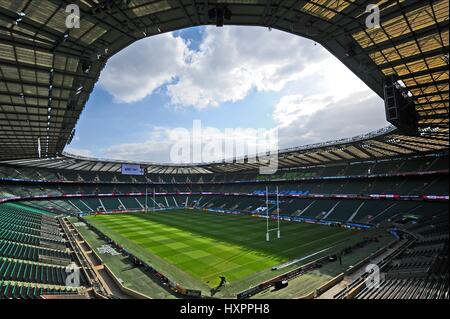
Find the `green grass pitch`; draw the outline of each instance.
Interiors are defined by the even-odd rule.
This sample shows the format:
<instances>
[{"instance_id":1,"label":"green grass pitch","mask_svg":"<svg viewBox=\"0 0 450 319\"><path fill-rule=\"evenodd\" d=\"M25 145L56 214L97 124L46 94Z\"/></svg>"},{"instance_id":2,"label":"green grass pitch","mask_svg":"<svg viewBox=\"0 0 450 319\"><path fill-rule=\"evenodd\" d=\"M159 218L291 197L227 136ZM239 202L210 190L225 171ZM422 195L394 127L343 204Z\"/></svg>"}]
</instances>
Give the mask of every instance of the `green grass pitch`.
<instances>
[{"instance_id":1,"label":"green grass pitch","mask_svg":"<svg viewBox=\"0 0 450 319\"><path fill-rule=\"evenodd\" d=\"M146 253L152 256L156 256L212 288L217 286L219 282L219 276L225 276L229 283L237 281L256 272L262 271L290 260L306 256L344 241L351 237L356 231L341 228L291 222L281 222L282 239L275 239L276 233L270 235L274 238L269 242L265 242L266 220L245 215L232 215L190 210L176 210L172 211L127 214L90 216L85 219L91 223L113 239L123 244L123 246L140 257ZM170 271L166 269L157 269L165 273ZM271 221L273 227L276 223Z\"/></svg>"}]
</instances>

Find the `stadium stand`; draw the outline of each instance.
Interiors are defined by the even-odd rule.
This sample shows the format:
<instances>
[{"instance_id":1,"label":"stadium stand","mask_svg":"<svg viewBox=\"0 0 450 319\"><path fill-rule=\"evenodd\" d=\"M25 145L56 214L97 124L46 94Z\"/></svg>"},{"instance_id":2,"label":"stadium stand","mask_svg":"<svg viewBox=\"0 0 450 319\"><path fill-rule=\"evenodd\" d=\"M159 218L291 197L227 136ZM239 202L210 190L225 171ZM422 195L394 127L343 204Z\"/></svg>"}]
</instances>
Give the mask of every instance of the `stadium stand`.
<instances>
[{"instance_id":1,"label":"stadium stand","mask_svg":"<svg viewBox=\"0 0 450 319\"><path fill-rule=\"evenodd\" d=\"M77 295L82 291L83 286L78 287L68 286L66 281L69 273L66 268L74 262L71 250L68 247L57 218L50 213L26 206L14 204L1 204L0 209L0 298L28 299L40 298L45 295L56 295L60 294Z\"/></svg>"},{"instance_id":2,"label":"stadium stand","mask_svg":"<svg viewBox=\"0 0 450 319\"><path fill-rule=\"evenodd\" d=\"M355 222L363 224L377 224L387 220L409 214L422 216L426 210L430 214L446 209L446 202L423 200L422 196L448 196L448 156L444 154L436 157L408 158L400 159L371 163L363 162L337 166L332 169L321 168L313 175L315 168L311 168L306 179L302 169L281 175L275 181L259 180L258 175L244 174L232 174L225 177L217 177L215 182L198 182L204 176L188 175L177 176L177 179L159 176L159 182L152 184L120 181L116 174L83 172L52 169L23 170L18 166L0 165L0 170L4 179L9 180L17 177L16 171L29 172L34 175L21 174L21 179L13 185L2 188L2 197L18 196L22 197L55 196L55 200L25 201L29 205L39 207L56 213L60 212L74 214L102 211L126 211L141 210L145 208L146 200L144 195L132 195L156 191L155 204L151 195L147 197L147 208L190 207L226 210L237 210L252 213L259 207L264 206L265 186L269 187L271 199L275 196L275 183L279 188L281 213L298 217L343 222ZM46 179L31 180L37 176L64 176L64 180L50 181ZM316 175L325 173L330 174L354 173L358 175ZM80 198L67 199L63 196L78 194ZM369 166L371 174L367 174ZM358 174L366 171L365 175Z\"/></svg>"},{"instance_id":3,"label":"stadium stand","mask_svg":"<svg viewBox=\"0 0 450 319\"><path fill-rule=\"evenodd\" d=\"M69 296L73 298L77 294L77 290L70 288L40 288L31 286L24 284L13 283L5 282L7 283L0 282L0 299L41 299L45 296L53 295L60 296L65 295Z\"/></svg>"},{"instance_id":4,"label":"stadium stand","mask_svg":"<svg viewBox=\"0 0 450 319\"><path fill-rule=\"evenodd\" d=\"M418 298L449 299L448 240L449 233L448 210L448 105L448 9L447 0L377 1L382 17L381 28L368 28L364 23L366 7L355 1L297 1L291 6L282 1L264 6L258 1L220 1L207 11L193 1L124 1L119 5L113 1L78 1L84 20L77 30L68 30L64 24L67 11L64 5L50 0L0 1L1 29L0 46L0 298L43 298L50 296L80 295L86 290L93 290L96 297L105 296L99 273L85 253L90 250L67 220L67 216L173 208L191 208L259 215L277 213L276 196L280 195L279 212L286 220L388 230L396 229L397 246L378 262L385 275L379 289L364 286L364 277L358 278L336 296L362 298ZM277 154L278 172L272 175L263 175L258 170L266 165L260 159L254 162L245 157L221 162L182 164L132 163L141 167L145 174L133 176L120 173L125 162L82 157L63 152L75 137L75 126L101 72L110 58L139 39L168 31L206 24L268 26L318 41L389 105L388 81L394 81L403 98L411 101L411 120L417 120L412 131L406 130L402 122L362 135L281 150ZM66 285L66 265L73 262L82 266L82 286L75 289ZM281 191L275 195L275 186Z\"/></svg>"},{"instance_id":5,"label":"stadium stand","mask_svg":"<svg viewBox=\"0 0 450 319\"><path fill-rule=\"evenodd\" d=\"M381 269L383 278L378 287L369 285L356 295L356 299L449 299L449 271L448 250L449 238L448 234L449 222L448 210L423 223L408 228L419 236L407 249L384 265Z\"/></svg>"}]
</instances>

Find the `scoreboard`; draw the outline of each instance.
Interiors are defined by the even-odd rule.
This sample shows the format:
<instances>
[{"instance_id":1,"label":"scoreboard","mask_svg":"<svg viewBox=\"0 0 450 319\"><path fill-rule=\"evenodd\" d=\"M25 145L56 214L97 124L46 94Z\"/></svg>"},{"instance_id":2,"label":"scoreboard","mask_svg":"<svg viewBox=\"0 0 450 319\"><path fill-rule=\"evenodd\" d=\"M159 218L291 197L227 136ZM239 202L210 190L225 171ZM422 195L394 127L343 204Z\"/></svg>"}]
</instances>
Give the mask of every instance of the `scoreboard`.
<instances>
[{"instance_id":1,"label":"scoreboard","mask_svg":"<svg viewBox=\"0 0 450 319\"><path fill-rule=\"evenodd\" d=\"M145 171L144 167L141 167L141 165L135 164L122 164L121 171L122 175L145 175Z\"/></svg>"}]
</instances>

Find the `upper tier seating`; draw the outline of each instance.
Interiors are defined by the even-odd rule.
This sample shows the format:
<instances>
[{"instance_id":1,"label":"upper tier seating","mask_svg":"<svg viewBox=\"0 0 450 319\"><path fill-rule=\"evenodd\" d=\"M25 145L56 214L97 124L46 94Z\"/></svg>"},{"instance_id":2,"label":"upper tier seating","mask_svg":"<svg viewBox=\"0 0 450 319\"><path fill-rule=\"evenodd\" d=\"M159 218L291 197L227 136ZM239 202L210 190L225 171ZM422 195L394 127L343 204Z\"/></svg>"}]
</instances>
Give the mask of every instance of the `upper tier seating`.
<instances>
[{"instance_id":1,"label":"upper tier seating","mask_svg":"<svg viewBox=\"0 0 450 319\"><path fill-rule=\"evenodd\" d=\"M122 175L119 173L61 170L54 170L50 169L0 165L0 178L12 178L41 180L93 182L110 182L133 183L158 182L175 183L222 182L281 179L293 180L297 179L330 176L345 176L379 174L395 174L409 172L414 172L438 170L448 170L449 166L448 161L448 156L440 157L429 157L406 159L394 159L377 162L368 162L311 167L305 167L287 171L280 170L275 175L258 175L254 173L210 174L193 174L189 175L177 174L151 174L147 176L134 176Z\"/></svg>"}]
</instances>

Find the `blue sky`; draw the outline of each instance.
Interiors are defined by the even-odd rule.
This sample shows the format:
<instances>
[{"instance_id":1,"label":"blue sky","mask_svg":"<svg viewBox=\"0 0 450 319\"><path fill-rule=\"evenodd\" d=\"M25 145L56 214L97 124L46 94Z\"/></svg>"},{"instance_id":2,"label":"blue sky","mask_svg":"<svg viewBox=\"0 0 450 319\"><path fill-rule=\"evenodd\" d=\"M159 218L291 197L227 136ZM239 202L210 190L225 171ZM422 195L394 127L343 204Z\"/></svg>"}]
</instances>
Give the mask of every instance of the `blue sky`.
<instances>
[{"instance_id":1,"label":"blue sky","mask_svg":"<svg viewBox=\"0 0 450 319\"><path fill-rule=\"evenodd\" d=\"M296 146L364 133L385 126L383 102L344 66L319 45L315 45L312 41L274 30L270 31L264 28L238 27L199 27L160 35L142 40L125 49L110 59L85 108L77 125L75 138L65 151L86 156L146 161L171 162L170 149L176 141L170 132L178 128L191 130L194 120L201 120L202 127L214 129L210 135L222 139L227 128L236 128L278 130L278 147L282 148Z\"/></svg>"}]
</instances>

